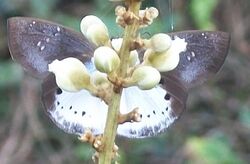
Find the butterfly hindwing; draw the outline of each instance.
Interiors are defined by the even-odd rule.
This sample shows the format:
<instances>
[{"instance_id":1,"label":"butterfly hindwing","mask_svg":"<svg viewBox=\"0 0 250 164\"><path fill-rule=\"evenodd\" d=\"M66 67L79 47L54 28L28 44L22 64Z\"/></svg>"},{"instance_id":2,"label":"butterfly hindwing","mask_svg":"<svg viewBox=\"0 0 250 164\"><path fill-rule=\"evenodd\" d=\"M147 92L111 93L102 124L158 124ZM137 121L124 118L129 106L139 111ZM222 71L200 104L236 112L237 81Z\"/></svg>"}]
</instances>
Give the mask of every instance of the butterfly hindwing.
<instances>
[{"instance_id":1,"label":"butterfly hindwing","mask_svg":"<svg viewBox=\"0 0 250 164\"><path fill-rule=\"evenodd\" d=\"M30 73L35 76L39 78L45 77L48 73L47 69L49 63L56 59L62 59L68 57L77 57L83 61L87 61L93 53L94 48L80 32L76 32L61 25L47 21L35 18L17 17L12 18L8 19L8 37L9 47L12 58L18 62Z\"/></svg>"},{"instance_id":2,"label":"butterfly hindwing","mask_svg":"<svg viewBox=\"0 0 250 164\"><path fill-rule=\"evenodd\" d=\"M44 81L42 87L42 99L48 115L55 124L65 132L80 135L87 129L92 131L94 135L102 134L104 129L108 107L102 100L91 95L86 91L84 90L72 93L61 90L57 86L54 79L54 76L48 76ZM168 92L165 91L160 85L150 90L141 90L137 87L133 87L125 88L122 94L120 108L120 112L123 114L130 112L137 107L139 110L141 121L131 123L129 122L119 125L117 131L118 135L130 138L142 138L156 135L165 131L178 117L174 114L175 106L172 102L180 103L175 98L170 96Z\"/></svg>"},{"instance_id":3,"label":"butterfly hindwing","mask_svg":"<svg viewBox=\"0 0 250 164\"><path fill-rule=\"evenodd\" d=\"M61 89L56 85L55 81L55 77L51 74L44 79L42 86L42 100L46 110L46 112L52 121L61 129L68 133L80 135L87 129L91 130L93 134L97 135L102 133L105 125L107 109L107 105L99 98L92 96L88 91L84 90L77 92L67 92Z\"/></svg>"}]
</instances>

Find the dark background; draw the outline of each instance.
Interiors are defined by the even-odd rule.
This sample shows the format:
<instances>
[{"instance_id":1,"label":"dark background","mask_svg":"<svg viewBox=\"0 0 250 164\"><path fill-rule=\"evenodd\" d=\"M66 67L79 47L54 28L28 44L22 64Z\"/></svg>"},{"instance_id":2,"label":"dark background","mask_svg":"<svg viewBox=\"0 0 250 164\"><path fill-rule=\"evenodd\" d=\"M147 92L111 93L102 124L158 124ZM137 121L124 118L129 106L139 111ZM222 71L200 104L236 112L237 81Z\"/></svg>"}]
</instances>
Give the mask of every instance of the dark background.
<instances>
[{"instance_id":1,"label":"dark background","mask_svg":"<svg viewBox=\"0 0 250 164\"><path fill-rule=\"evenodd\" d=\"M173 0L171 8L171 2L166 0L145 0L143 6L157 6L160 10L160 16L152 27L142 31L146 36L158 32L169 32L173 23L174 31L193 29L218 30L229 32L232 38L229 54L223 67L215 78L206 83L193 89L190 93L187 105L187 110L177 122L169 129L167 133L160 136L148 139L133 140L121 138L118 139L122 164L151 164L156 163L163 164L167 163L176 164L182 163L193 164L239 164L250 163L250 34L250 0ZM114 4L104 0L0 0L0 164L45 164L58 164L69 163L74 164L85 163L91 163L91 156L93 151L89 145L78 142L77 136L66 134L56 127L44 113L40 99L40 82L23 72L19 65L13 62L10 57L7 45L6 32L6 19L13 16L24 16L37 17L54 21L73 28L79 31L79 24L82 17L89 14L94 14L100 17L108 26L113 36L121 36L121 30L114 24Z\"/></svg>"}]
</instances>

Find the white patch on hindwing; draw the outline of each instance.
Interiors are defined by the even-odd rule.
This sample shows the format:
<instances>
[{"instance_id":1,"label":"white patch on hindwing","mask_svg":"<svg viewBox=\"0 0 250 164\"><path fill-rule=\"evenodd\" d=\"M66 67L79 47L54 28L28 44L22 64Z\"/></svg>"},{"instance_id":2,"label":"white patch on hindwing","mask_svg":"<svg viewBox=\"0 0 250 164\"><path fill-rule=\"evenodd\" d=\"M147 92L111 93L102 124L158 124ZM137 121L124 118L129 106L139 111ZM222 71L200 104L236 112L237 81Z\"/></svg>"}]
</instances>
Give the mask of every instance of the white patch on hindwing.
<instances>
[{"instance_id":1,"label":"white patch on hindwing","mask_svg":"<svg viewBox=\"0 0 250 164\"><path fill-rule=\"evenodd\" d=\"M59 94L55 94L55 101L54 103L55 109L49 112L52 118L53 118L57 125L65 131L69 133L79 134L83 133L85 129L90 129L94 134L98 134L102 133L105 125L106 114L107 110L107 105L100 99L93 96L86 90L84 90L77 92L69 92L63 91Z\"/></svg>"},{"instance_id":2,"label":"white patch on hindwing","mask_svg":"<svg viewBox=\"0 0 250 164\"><path fill-rule=\"evenodd\" d=\"M158 86L150 90L141 90L137 87L126 88L122 96L121 103L121 113L126 113L137 107L139 108L139 112L141 115L141 121L132 123L128 122L118 126L118 134L124 136L131 138L141 138L149 136L153 136L161 132L167 128L170 124L174 122L175 119L172 115L171 103L168 97L164 98L167 94L166 91L159 86Z\"/></svg>"},{"instance_id":3,"label":"white patch on hindwing","mask_svg":"<svg viewBox=\"0 0 250 164\"><path fill-rule=\"evenodd\" d=\"M127 123L122 124L118 126L118 134L126 137L133 138L140 138L149 136L153 136L161 132L167 128L175 119L171 115L171 106L169 98L165 99L166 91L159 86L149 90L141 90L137 87L131 87L124 89L121 100L120 112L123 114L127 113L133 110L134 108L139 107L139 111L141 114L142 118L141 122ZM51 117L56 124L67 133L71 133L81 135L86 129L90 129L95 135L102 134L104 130L108 106L100 99L90 95L88 91L83 90L78 92L71 93L69 92L59 90L55 94L54 110L49 111Z\"/></svg>"}]
</instances>

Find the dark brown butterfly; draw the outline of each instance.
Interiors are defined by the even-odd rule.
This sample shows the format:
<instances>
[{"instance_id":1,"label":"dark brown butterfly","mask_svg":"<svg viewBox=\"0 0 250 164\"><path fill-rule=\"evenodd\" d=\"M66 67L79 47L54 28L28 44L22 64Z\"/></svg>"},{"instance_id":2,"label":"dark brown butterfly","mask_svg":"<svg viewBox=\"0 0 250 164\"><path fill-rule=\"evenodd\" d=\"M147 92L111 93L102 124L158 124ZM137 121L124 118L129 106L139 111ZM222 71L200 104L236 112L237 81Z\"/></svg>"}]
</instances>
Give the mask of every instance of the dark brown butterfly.
<instances>
[{"instance_id":1,"label":"dark brown butterfly","mask_svg":"<svg viewBox=\"0 0 250 164\"><path fill-rule=\"evenodd\" d=\"M80 59L86 66L90 73L95 71L95 67L91 59L95 48L82 34L57 24L43 20L34 18L15 17L8 20L8 31L9 47L12 58L23 66L27 72L43 80L42 89L42 100L48 114L55 124L66 132L81 135L86 129L90 129L95 135L103 133L107 111L107 106L102 100L91 95L84 90L74 93L63 91L56 84L54 75L48 72L48 64L57 59L63 59L69 57L74 57ZM184 38L187 43L187 50L181 53L179 65L173 71L162 73L162 80L158 86L150 90L141 90L136 87L131 87L124 89L122 96L120 112L126 113L138 106L141 114L142 121L137 123L125 123L118 126L118 134L130 138L142 138L156 135L165 131L184 111L189 89L196 85L201 83L218 71L223 64L228 51L230 39L229 34L222 32L196 31L184 31L168 34L173 38L177 36L180 38Z\"/></svg>"}]
</instances>

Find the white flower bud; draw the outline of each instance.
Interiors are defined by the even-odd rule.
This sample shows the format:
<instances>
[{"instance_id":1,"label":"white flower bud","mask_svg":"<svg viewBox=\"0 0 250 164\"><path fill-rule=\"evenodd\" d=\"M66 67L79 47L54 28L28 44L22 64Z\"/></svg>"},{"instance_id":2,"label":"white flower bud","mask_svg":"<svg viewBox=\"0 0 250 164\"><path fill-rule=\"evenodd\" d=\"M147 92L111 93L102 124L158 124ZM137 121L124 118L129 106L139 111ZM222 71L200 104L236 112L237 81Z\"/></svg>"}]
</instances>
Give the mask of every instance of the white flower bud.
<instances>
[{"instance_id":1,"label":"white flower bud","mask_svg":"<svg viewBox=\"0 0 250 164\"><path fill-rule=\"evenodd\" d=\"M157 17L159 13L157 9L153 7L149 7L151 8L146 8L145 10L141 10L139 11L140 25L141 28L146 27L151 24L152 24L153 20Z\"/></svg>"},{"instance_id":2,"label":"white flower bud","mask_svg":"<svg viewBox=\"0 0 250 164\"><path fill-rule=\"evenodd\" d=\"M152 19L156 19L154 18L158 17L159 13L158 9L154 7L150 7L149 9L148 7L148 12L149 12Z\"/></svg>"},{"instance_id":3,"label":"white flower bud","mask_svg":"<svg viewBox=\"0 0 250 164\"><path fill-rule=\"evenodd\" d=\"M166 51L162 53L157 53L151 49L147 49L144 55L144 63L147 65L149 65L155 68L161 72L164 72L169 71L173 69L178 65L179 61L179 54L171 53L168 51Z\"/></svg>"},{"instance_id":4,"label":"white flower bud","mask_svg":"<svg viewBox=\"0 0 250 164\"><path fill-rule=\"evenodd\" d=\"M141 18L145 18L145 16L147 20L148 19L152 20L156 18L157 16L158 18L159 13L157 9L154 7L149 7L151 8L147 8L144 10L140 10L139 13L139 17Z\"/></svg>"},{"instance_id":5,"label":"white flower bud","mask_svg":"<svg viewBox=\"0 0 250 164\"><path fill-rule=\"evenodd\" d=\"M131 51L130 50L129 62L129 66L135 66L135 65L140 63L138 55L138 52L135 50ZM124 38L116 38L118 39L113 39L111 40L111 44L113 48L117 53L119 52L122 45L123 39Z\"/></svg>"},{"instance_id":6,"label":"white flower bud","mask_svg":"<svg viewBox=\"0 0 250 164\"><path fill-rule=\"evenodd\" d=\"M86 32L86 38L97 46L106 45L109 41L109 35L107 29L103 28L103 26L99 24L94 24L90 26L89 27Z\"/></svg>"},{"instance_id":7,"label":"white flower bud","mask_svg":"<svg viewBox=\"0 0 250 164\"><path fill-rule=\"evenodd\" d=\"M156 86L159 82L161 78L161 76L158 70L150 66L141 66L137 68L136 68L132 74L131 79L133 84L134 82L140 89L145 90L151 89Z\"/></svg>"},{"instance_id":8,"label":"white flower bud","mask_svg":"<svg viewBox=\"0 0 250 164\"><path fill-rule=\"evenodd\" d=\"M137 56L139 56L137 51L135 50L134 50L130 52L129 61L129 65L130 67L135 66L135 65L140 63L139 57Z\"/></svg>"},{"instance_id":9,"label":"white flower bud","mask_svg":"<svg viewBox=\"0 0 250 164\"><path fill-rule=\"evenodd\" d=\"M91 83L95 85L101 85L109 83L109 80L107 78L107 74L99 72L100 71L96 71L92 73L90 79Z\"/></svg>"},{"instance_id":10,"label":"white flower bud","mask_svg":"<svg viewBox=\"0 0 250 164\"><path fill-rule=\"evenodd\" d=\"M83 63L79 60L75 58L71 57L67 58L66 58L60 61L56 59L51 63L48 65L49 71L54 73L56 78L56 82L58 86L62 89L71 92L75 92L84 89L88 88L88 87L90 83L90 78L88 73Z\"/></svg>"},{"instance_id":11,"label":"white flower bud","mask_svg":"<svg viewBox=\"0 0 250 164\"><path fill-rule=\"evenodd\" d=\"M126 8L122 6L117 6L115 9L115 13L117 16L121 16L125 14L126 12Z\"/></svg>"},{"instance_id":12,"label":"white flower bud","mask_svg":"<svg viewBox=\"0 0 250 164\"><path fill-rule=\"evenodd\" d=\"M110 73L119 67L120 63L120 59L116 52L111 48L109 47L104 46L97 48L94 53L94 63L98 71L109 74Z\"/></svg>"},{"instance_id":13,"label":"white flower bud","mask_svg":"<svg viewBox=\"0 0 250 164\"><path fill-rule=\"evenodd\" d=\"M177 67L178 64L180 59L179 54L184 51L186 50L186 46L187 44L185 41L185 39L181 39L177 37L173 40L171 45L169 49L166 51L159 53L158 51L158 53L151 49L147 49L144 54L144 63L145 65L149 65L154 67L161 72L164 72L172 70Z\"/></svg>"},{"instance_id":14,"label":"white flower bud","mask_svg":"<svg viewBox=\"0 0 250 164\"><path fill-rule=\"evenodd\" d=\"M84 34L87 39L88 39L96 45L98 46L106 44L109 40L109 36L107 27L106 26L98 17L91 15L84 17L81 22L81 25L80 25L82 33Z\"/></svg>"},{"instance_id":15,"label":"white flower bud","mask_svg":"<svg viewBox=\"0 0 250 164\"><path fill-rule=\"evenodd\" d=\"M157 33L159 34L155 34L152 38L151 36L150 42L150 46L149 44L150 48L151 48L155 51L157 52L161 52L165 51L170 48L170 47L172 43L172 41L169 35L162 33Z\"/></svg>"},{"instance_id":16,"label":"white flower bud","mask_svg":"<svg viewBox=\"0 0 250 164\"><path fill-rule=\"evenodd\" d=\"M104 26L105 27L106 27L104 23L103 24L102 20L97 17L93 15L87 15L89 16L85 16L81 21L80 27L81 31L85 36L86 34L86 33L90 26L94 24L99 24Z\"/></svg>"},{"instance_id":17,"label":"white flower bud","mask_svg":"<svg viewBox=\"0 0 250 164\"><path fill-rule=\"evenodd\" d=\"M113 39L111 40L111 44L113 48L116 52L120 52L119 51L122 45L123 39L124 38L116 38L118 39Z\"/></svg>"}]
</instances>

